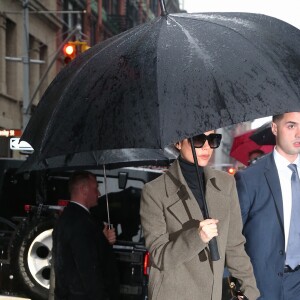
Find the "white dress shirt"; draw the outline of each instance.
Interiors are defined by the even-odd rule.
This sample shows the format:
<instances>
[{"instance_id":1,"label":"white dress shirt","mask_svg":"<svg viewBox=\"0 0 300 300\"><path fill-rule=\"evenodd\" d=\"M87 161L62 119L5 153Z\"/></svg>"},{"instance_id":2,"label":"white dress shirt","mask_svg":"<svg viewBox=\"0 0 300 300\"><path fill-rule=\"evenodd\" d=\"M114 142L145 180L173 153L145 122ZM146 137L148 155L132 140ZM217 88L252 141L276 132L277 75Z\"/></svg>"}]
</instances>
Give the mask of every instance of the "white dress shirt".
<instances>
[{"instance_id":1,"label":"white dress shirt","mask_svg":"<svg viewBox=\"0 0 300 300\"><path fill-rule=\"evenodd\" d=\"M80 206L90 213L89 209L83 205L75 201L69 201L76 204Z\"/></svg>"},{"instance_id":2,"label":"white dress shirt","mask_svg":"<svg viewBox=\"0 0 300 300\"><path fill-rule=\"evenodd\" d=\"M282 195L283 205L284 226L285 240L285 251L287 248L288 238L289 234L290 220L291 217L292 201L291 180L292 172L288 167L289 164L291 164L288 160L278 153L275 146L273 153L275 162L279 177ZM298 154L297 159L292 163L297 165L298 174L300 174L300 159Z\"/></svg>"}]
</instances>

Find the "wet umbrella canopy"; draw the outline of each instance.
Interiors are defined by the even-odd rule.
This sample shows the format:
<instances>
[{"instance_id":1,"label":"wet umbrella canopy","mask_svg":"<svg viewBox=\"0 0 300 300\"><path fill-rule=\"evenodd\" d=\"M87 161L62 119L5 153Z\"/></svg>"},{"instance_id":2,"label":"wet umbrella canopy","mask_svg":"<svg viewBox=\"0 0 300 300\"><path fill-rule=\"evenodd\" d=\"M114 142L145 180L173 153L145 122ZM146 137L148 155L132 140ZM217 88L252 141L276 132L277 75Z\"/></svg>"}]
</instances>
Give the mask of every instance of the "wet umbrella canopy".
<instances>
[{"instance_id":1,"label":"wet umbrella canopy","mask_svg":"<svg viewBox=\"0 0 300 300\"><path fill-rule=\"evenodd\" d=\"M22 138L31 144L40 158L96 150L143 148L160 149L169 144L205 131L256 118L300 109L300 31L287 23L262 15L242 13L204 13L202 14L183 14L163 16L112 38L93 47L80 56L61 71L46 91L27 127Z\"/></svg>"}]
</instances>

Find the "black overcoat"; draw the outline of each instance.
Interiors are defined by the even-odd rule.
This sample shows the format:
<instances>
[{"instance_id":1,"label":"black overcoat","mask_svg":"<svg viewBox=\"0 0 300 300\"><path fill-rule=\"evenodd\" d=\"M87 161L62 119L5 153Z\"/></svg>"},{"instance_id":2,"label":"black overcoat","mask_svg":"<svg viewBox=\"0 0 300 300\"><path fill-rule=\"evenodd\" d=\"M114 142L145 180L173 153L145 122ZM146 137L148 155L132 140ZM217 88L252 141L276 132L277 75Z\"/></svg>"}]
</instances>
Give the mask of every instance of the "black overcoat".
<instances>
[{"instance_id":1,"label":"black overcoat","mask_svg":"<svg viewBox=\"0 0 300 300\"><path fill-rule=\"evenodd\" d=\"M113 252L104 235L101 226L87 210L75 203L70 202L61 215L53 231L53 249L55 276L55 299L60 300L107 300L118 299L119 286L117 270Z\"/></svg>"}]
</instances>

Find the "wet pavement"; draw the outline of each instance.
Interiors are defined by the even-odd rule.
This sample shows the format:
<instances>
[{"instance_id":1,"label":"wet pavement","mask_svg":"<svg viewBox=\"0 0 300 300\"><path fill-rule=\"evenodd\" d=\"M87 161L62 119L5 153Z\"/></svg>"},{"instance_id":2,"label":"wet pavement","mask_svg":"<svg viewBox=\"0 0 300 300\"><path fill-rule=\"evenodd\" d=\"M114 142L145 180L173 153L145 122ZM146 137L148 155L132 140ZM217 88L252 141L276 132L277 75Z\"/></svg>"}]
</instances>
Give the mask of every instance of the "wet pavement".
<instances>
[{"instance_id":1,"label":"wet pavement","mask_svg":"<svg viewBox=\"0 0 300 300\"><path fill-rule=\"evenodd\" d=\"M0 300L30 300L29 298L25 298L12 296L0 295Z\"/></svg>"}]
</instances>

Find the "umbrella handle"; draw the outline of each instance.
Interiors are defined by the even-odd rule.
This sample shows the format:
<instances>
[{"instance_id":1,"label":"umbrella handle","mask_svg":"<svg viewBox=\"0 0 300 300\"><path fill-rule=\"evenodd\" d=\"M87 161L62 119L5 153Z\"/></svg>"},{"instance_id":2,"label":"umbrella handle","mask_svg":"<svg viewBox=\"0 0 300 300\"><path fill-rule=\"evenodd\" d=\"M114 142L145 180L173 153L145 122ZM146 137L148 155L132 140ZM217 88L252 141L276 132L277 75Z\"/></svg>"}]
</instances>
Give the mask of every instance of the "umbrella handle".
<instances>
[{"instance_id":1,"label":"umbrella handle","mask_svg":"<svg viewBox=\"0 0 300 300\"><path fill-rule=\"evenodd\" d=\"M218 261L220 258L216 237L213 237L209 242L209 246L211 258L212 261Z\"/></svg>"},{"instance_id":2,"label":"umbrella handle","mask_svg":"<svg viewBox=\"0 0 300 300\"><path fill-rule=\"evenodd\" d=\"M194 163L196 170L199 186L202 196L204 206L204 210L205 218L208 219L210 218L209 215L208 209L205 196L203 190L201 182L199 170L198 166L198 162L196 153L194 143L192 138L189 139L191 146L192 152L194 160ZM209 248L212 262L213 261L218 261L220 258L216 237L213 237L209 242Z\"/></svg>"}]
</instances>

